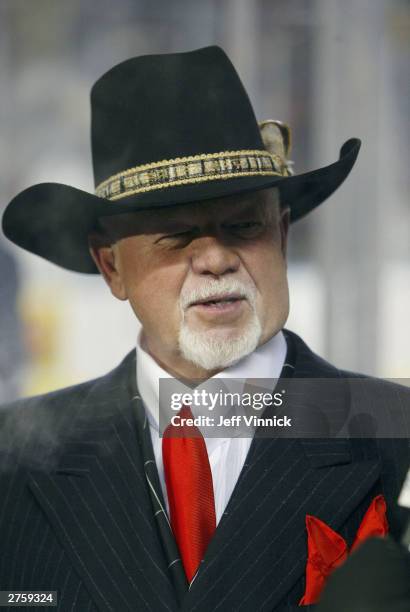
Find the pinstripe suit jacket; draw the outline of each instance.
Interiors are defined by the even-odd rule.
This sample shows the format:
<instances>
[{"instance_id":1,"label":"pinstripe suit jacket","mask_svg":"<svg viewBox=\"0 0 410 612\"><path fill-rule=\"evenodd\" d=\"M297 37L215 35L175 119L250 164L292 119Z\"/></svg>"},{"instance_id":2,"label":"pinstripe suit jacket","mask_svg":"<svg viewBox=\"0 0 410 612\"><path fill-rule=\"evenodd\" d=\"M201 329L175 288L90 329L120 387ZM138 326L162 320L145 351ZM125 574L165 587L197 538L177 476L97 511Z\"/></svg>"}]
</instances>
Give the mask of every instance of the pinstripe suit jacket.
<instances>
[{"instance_id":1,"label":"pinstripe suit jacket","mask_svg":"<svg viewBox=\"0 0 410 612\"><path fill-rule=\"evenodd\" d=\"M0 411L0 590L58 590L60 610L64 612L189 611L263 611L292 612L303 593L306 556L305 514L312 514L322 519L351 543L365 511L374 496L382 492L387 500L391 532L397 536L403 527L405 518L395 503L409 460L408 440L313 439L305 440L255 438L237 484L196 579L180 607L177 602L153 512L135 427L135 402L139 402L135 379L135 354L133 350L116 369L101 378L60 391L8 405ZM312 353L299 337L286 331L296 348L295 377L341 377L348 376ZM348 411L348 393L337 410Z\"/></svg>"}]
</instances>

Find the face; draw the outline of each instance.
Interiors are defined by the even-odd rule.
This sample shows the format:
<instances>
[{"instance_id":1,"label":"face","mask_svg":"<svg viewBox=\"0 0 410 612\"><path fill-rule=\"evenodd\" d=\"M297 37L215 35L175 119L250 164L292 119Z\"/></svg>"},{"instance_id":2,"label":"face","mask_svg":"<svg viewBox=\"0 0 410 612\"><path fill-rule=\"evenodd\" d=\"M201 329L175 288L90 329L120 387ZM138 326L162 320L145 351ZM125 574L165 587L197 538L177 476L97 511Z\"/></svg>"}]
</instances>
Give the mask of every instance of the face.
<instances>
[{"instance_id":1,"label":"face","mask_svg":"<svg viewBox=\"0 0 410 612\"><path fill-rule=\"evenodd\" d=\"M105 235L93 234L90 238L90 248L93 258L116 298L129 301L143 328L142 338L143 346L161 366L173 375L188 378L206 378L237 361L271 338L283 327L289 312L286 267L286 240L289 216L288 211L280 211L277 190L271 189L240 196L232 196L206 202L102 218L101 222Z\"/></svg>"}]
</instances>

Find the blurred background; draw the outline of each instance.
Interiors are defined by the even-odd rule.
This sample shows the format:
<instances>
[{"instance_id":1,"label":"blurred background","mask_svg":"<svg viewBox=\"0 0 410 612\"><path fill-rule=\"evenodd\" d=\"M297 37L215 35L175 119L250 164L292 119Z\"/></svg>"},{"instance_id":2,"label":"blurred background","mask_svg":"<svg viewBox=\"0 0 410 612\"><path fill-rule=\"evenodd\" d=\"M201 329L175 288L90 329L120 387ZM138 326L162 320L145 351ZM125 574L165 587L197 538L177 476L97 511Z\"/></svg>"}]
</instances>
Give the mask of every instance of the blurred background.
<instances>
[{"instance_id":1,"label":"blurred background","mask_svg":"<svg viewBox=\"0 0 410 612\"><path fill-rule=\"evenodd\" d=\"M358 162L345 184L325 204L292 227L289 258L291 313L287 327L302 335L315 351L339 366L387 378L410 377L410 214L409 193L410 129L409 116L410 2L405 0L123 0L94 2L43 0L0 0L0 212L17 192L37 182L55 181L94 191L91 163L89 90L96 79L115 64L134 55L186 51L211 44L220 44L232 59L248 91L258 119L276 118L292 126L294 170L298 173L336 161L342 142L355 135L364 141ZM137 323L127 303L115 301L100 278L68 272L19 249L0 236L0 401L59 388L97 376L113 368L135 344Z\"/></svg>"}]
</instances>

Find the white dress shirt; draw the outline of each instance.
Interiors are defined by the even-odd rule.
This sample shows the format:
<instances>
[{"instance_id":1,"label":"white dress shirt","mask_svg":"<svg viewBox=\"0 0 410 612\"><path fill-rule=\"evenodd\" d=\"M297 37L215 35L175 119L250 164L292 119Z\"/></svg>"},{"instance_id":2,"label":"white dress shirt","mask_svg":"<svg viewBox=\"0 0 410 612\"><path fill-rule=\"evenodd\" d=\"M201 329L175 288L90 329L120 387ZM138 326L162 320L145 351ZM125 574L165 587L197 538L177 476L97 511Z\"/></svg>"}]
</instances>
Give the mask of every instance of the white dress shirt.
<instances>
[{"instance_id":1,"label":"white dress shirt","mask_svg":"<svg viewBox=\"0 0 410 612\"><path fill-rule=\"evenodd\" d=\"M213 481L216 518L218 524L227 505L239 477L252 441L251 437L220 438L206 437L205 442L207 449ZM162 439L159 435L159 378L173 378L170 374L162 368L158 364L141 346L141 330L137 340L137 386L148 418L154 453L160 481L168 514L169 508L162 457ZM274 379L279 378L286 356L287 346L283 333L280 332L249 355L215 375L212 379L223 378L225 385L229 384L226 379L240 379L244 381L257 378Z\"/></svg>"}]
</instances>

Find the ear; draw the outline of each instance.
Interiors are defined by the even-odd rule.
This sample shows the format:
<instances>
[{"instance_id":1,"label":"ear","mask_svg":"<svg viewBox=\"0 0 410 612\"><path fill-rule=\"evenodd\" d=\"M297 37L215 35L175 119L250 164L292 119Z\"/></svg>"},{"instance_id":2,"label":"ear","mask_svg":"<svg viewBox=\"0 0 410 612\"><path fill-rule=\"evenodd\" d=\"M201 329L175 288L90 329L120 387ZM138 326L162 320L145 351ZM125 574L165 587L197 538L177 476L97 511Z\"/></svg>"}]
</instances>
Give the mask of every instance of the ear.
<instances>
[{"instance_id":1,"label":"ear","mask_svg":"<svg viewBox=\"0 0 410 612\"><path fill-rule=\"evenodd\" d=\"M128 298L123 281L121 270L120 260L117 248L115 243L112 244L106 236L97 232L93 232L88 235L89 251L91 256L98 269L109 287L113 295L118 299L123 301Z\"/></svg>"},{"instance_id":2,"label":"ear","mask_svg":"<svg viewBox=\"0 0 410 612\"><path fill-rule=\"evenodd\" d=\"M279 222L281 238L281 248L284 258L286 258L287 252L288 233L289 229L290 221L290 211L289 207L279 210L279 215L280 217Z\"/></svg>"}]
</instances>

